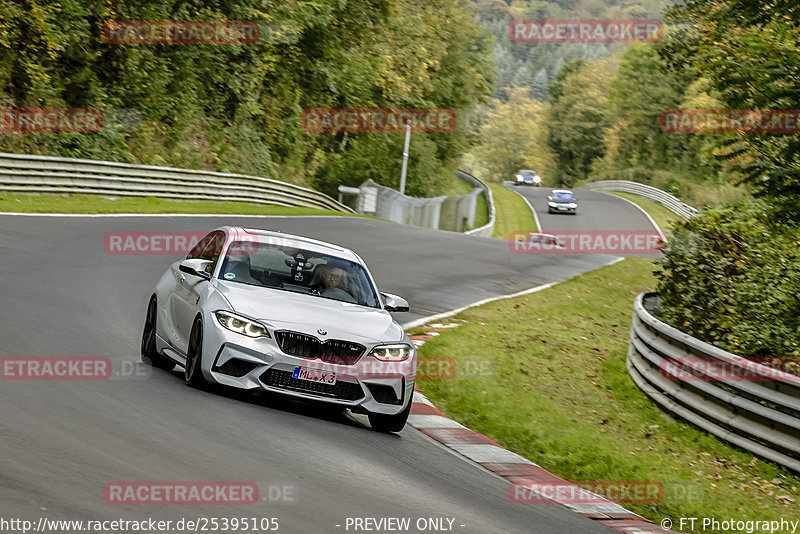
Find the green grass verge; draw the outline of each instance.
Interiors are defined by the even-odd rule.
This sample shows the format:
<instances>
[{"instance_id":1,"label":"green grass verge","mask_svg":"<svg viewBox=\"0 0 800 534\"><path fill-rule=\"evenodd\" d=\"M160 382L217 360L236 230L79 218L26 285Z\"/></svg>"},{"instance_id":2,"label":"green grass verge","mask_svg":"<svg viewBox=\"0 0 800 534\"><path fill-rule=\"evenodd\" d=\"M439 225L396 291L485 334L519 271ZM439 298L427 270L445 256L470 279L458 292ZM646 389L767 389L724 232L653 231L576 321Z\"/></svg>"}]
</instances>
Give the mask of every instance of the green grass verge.
<instances>
[{"instance_id":1,"label":"green grass verge","mask_svg":"<svg viewBox=\"0 0 800 534\"><path fill-rule=\"evenodd\" d=\"M488 205L486 199L482 193L477 196L476 210L475 221L473 228L478 228L483 226L489 223L489 210Z\"/></svg>"},{"instance_id":2,"label":"green grass verge","mask_svg":"<svg viewBox=\"0 0 800 534\"><path fill-rule=\"evenodd\" d=\"M693 427L668 417L633 384L625 365L633 298L640 292L654 287L653 262L640 258L630 259L580 276L535 294L495 302L468 310L453 318L462 326L444 331L421 348L421 357L453 357L456 361L456 376L450 380L418 380L419 388L447 415L568 480L647 480L664 484L665 498L657 504L628 504L624 506L658 523L665 517L715 517L719 519L765 520L793 516L798 509L800 478L725 443ZM458 371L477 358L494 370L475 376ZM675 482L688 485L690 492L680 491Z\"/></svg>"},{"instance_id":3,"label":"green grass verge","mask_svg":"<svg viewBox=\"0 0 800 534\"><path fill-rule=\"evenodd\" d=\"M103 196L82 194L62 195L44 195L10 194L0 194L0 212L54 213L160 213L211 214L274 215L343 215L360 216L353 214L330 210L324 210L301 207L287 207L239 202L189 201L177 201L165 200L153 197L124 197L112 199Z\"/></svg>"},{"instance_id":4,"label":"green grass verge","mask_svg":"<svg viewBox=\"0 0 800 534\"><path fill-rule=\"evenodd\" d=\"M525 231L534 232L538 231L536 224L530 209L523 199L517 194L500 184L494 183L486 184L491 188L496 214L496 218L493 237L504 239L508 239L513 231Z\"/></svg>"},{"instance_id":5,"label":"green grass verge","mask_svg":"<svg viewBox=\"0 0 800 534\"><path fill-rule=\"evenodd\" d=\"M624 198L633 202L645 210L655 221L664 233L668 235L670 226L674 222L683 220L683 219L659 203L635 194L620 192L608 192L614 195Z\"/></svg>"}]
</instances>

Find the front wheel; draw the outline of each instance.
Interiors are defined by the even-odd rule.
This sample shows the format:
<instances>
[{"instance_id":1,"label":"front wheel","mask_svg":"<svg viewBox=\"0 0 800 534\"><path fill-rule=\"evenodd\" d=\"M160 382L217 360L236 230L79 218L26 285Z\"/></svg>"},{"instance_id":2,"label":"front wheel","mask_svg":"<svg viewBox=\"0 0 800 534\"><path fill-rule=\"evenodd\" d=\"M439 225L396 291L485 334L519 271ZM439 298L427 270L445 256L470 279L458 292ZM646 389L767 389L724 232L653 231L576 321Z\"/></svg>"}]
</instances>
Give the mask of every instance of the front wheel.
<instances>
[{"instance_id":1,"label":"front wheel","mask_svg":"<svg viewBox=\"0 0 800 534\"><path fill-rule=\"evenodd\" d=\"M155 296L150 301L148 307L141 342L141 354L142 360L158 368L170 370L176 365L169 359L161 354L156 347L157 302Z\"/></svg>"},{"instance_id":2,"label":"front wheel","mask_svg":"<svg viewBox=\"0 0 800 534\"><path fill-rule=\"evenodd\" d=\"M201 320L197 319L194 324L191 331L185 366L185 381L187 385L200 389L205 389L210 385L203 375L201 367L202 359L203 326Z\"/></svg>"},{"instance_id":3,"label":"front wheel","mask_svg":"<svg viewBox=\"0 0 800 534\"><path fill-rule=\"evenodd\" d=\"M410 414L413 398L413 393L406 408L400 413L393 415L374 413L369 413L368 416L370 424L373 430L386 433L395 432L400 432L404 427Z\"/></svg>"}]
</instances>

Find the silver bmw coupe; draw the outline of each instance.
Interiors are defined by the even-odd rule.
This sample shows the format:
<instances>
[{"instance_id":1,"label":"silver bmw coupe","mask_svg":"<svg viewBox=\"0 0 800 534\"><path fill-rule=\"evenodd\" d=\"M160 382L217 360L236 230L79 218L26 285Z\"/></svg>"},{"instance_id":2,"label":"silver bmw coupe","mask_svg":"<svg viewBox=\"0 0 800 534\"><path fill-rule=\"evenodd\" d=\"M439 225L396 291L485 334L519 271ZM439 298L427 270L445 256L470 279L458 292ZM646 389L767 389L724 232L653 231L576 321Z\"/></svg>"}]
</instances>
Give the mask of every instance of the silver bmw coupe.
<instances>
[{"instance_id":1,"label":"silver bmw coupe","mask_svg":"<svg viewBox=\"0 0 800 534\"><path fill-rule=\"evenodd\" d=\"M155 366L171 369L176 363L184 367L186 384L199 388L214 384L249 390L261 389L293 397L336 404L367 415L374 430L396 433L404 427L411 407L416 369L416 348L389 312L408 311L408 302L397 296L380 292L362 259L354 252L329 243L290 234L225 226L214 230L199 241L186 258L172 264L157 284L148 304L141 346L142 358Z\"/></svg>"}]
</instances>

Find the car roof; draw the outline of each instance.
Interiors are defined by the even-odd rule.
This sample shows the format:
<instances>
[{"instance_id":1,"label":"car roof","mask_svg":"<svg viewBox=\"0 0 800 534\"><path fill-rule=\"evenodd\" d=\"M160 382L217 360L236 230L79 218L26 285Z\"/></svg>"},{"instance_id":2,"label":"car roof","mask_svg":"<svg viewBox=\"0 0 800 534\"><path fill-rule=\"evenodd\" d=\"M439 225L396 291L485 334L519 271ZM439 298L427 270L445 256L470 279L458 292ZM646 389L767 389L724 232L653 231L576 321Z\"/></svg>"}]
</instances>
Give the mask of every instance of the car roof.
<instances>
[{"instance_id":1,"label":"car roof","mask_svg":"<svg viewBox=\"0 0 800 534\"><path fill-rule=\"evenodd\" d=\"M558 189L554 189L552 192L553 194L557 193L561 193L574 194L573 191L569 190Z\"/></svg>"},{"instance_id":2,"label":"car roof","mask_svg":"<svg viewBox=\"0 0 800 534\"><path fill-rule=\"evenodd\" d=\"M363 261L351 250L338 245L307 237L283 232L260 229L228 226L220 228L221 230L240 235L247 234L273 238L277 240L283 241L302 246L316 252L328 254L352 261L360 264Z\"/></svg>"},{"instance_id":3,"label":"car roof","mask_svg":"<svg viewBox=\"0 0 800 534\"><path fill-rule=\"evenodd\" d=\"M531 173L536 174L536 171L532 170L526 170L522 169L524 170L519 170L518 173Z\"/></svg>"}]
</instances>

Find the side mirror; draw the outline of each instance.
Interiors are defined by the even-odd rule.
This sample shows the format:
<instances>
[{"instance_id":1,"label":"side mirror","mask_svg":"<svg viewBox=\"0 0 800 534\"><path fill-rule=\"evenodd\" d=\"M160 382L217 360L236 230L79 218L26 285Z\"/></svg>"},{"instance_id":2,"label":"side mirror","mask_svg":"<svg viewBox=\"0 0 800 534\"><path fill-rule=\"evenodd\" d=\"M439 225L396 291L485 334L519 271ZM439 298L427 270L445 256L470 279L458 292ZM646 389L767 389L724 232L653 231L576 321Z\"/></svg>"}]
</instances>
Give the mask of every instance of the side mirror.
<instances>
[{"instance_id":1,"label":"side mirror","mask_svg":"<svg viewBox=\"0 0 800 534\"><path fill-rule=\"evenodd\" d=\"M180 271L186 273L199 277L205 280L211 280L211 274L205 270L207 266L212 264L211 261L199 259L185 259L180 263L179 268Z\"/></svg>"},{"instance_id":2,"label":"side mirror","mask_svg":"<svg viewBox=\"0 0 800 534\"><path fill-rule=\"evenodd\" d=\"M409 306L408 302L404 299L396 295L385 293L380 293L384 300L384 309L390 312L409 312Z\"/></svg>"}]
</instances>

